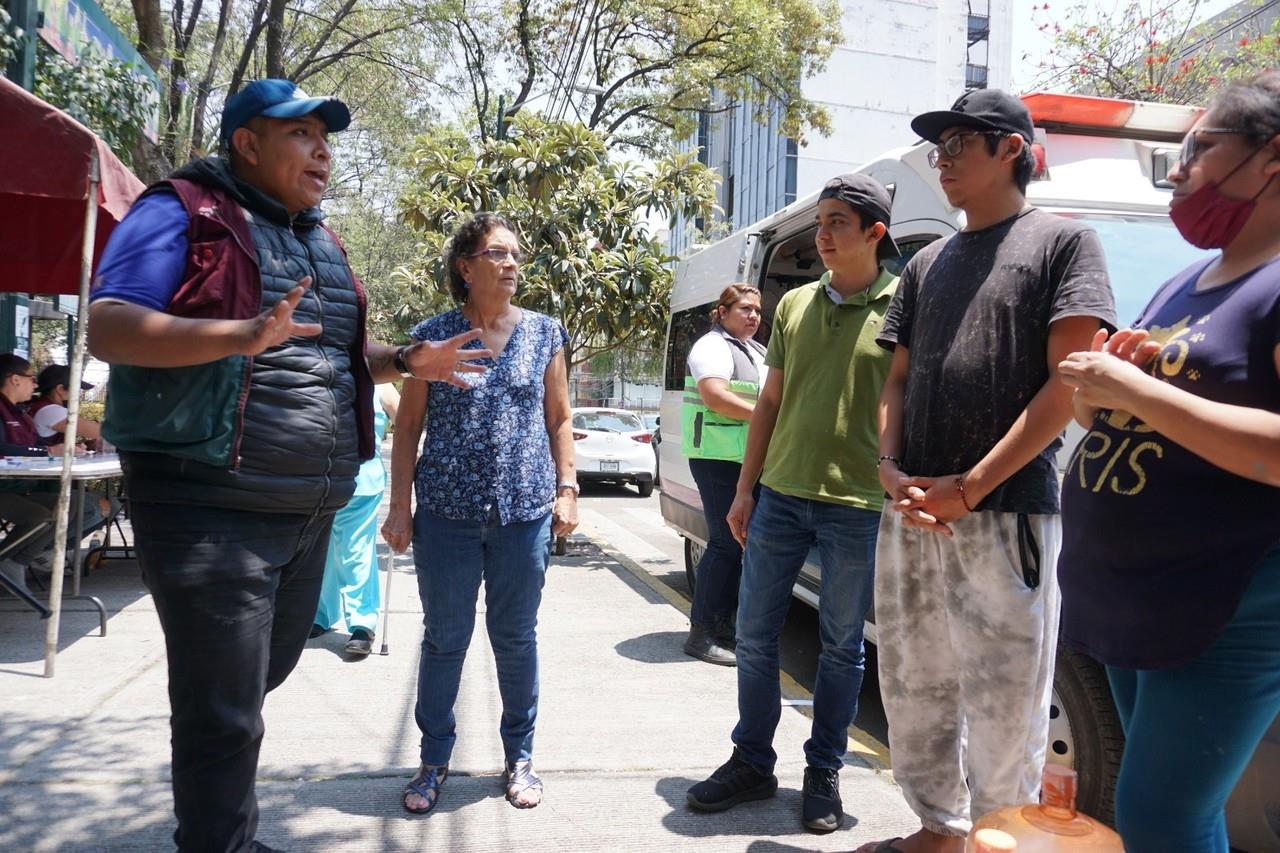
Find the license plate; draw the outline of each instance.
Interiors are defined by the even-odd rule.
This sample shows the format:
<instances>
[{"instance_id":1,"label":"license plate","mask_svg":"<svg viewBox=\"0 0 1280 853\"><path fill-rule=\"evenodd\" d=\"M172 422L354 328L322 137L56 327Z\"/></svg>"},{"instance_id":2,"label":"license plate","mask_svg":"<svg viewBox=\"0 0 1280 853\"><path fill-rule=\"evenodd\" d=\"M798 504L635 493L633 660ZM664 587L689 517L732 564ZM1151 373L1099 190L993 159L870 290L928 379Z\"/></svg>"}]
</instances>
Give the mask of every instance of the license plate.
<instances>
[{"instance_id":1,"label":"license plate","mask_svg":"<svg viewBox=\"0 0 1280 853\"><path fill-rule=\"evenodd\" d=\"M620 472L620 462L616 461L600 461L600 472Z\"/></svg>"}]
</instances>

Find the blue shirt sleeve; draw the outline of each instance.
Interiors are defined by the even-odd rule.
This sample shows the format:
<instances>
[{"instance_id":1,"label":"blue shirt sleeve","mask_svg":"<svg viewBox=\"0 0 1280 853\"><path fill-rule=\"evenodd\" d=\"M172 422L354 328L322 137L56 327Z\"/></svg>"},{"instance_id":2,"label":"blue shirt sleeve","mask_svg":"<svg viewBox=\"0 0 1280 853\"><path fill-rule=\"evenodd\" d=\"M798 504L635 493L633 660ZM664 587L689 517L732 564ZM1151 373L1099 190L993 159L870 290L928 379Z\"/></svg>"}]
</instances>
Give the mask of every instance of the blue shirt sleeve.
<instances>
[{"instance_id":1,"label":"blue shirt sleeve","mask_svg":"<svg viewBox=\"0 0 1280 853\"><path fill-rule=\"evenodd\" d=\"M113 231L100 260L90 301L109 298L164 311L181 284L189 245L187 234L189 221L186 211L175 194L157 191L144 197L134 204L124 219Z\"/></svg>"}]
</instances>

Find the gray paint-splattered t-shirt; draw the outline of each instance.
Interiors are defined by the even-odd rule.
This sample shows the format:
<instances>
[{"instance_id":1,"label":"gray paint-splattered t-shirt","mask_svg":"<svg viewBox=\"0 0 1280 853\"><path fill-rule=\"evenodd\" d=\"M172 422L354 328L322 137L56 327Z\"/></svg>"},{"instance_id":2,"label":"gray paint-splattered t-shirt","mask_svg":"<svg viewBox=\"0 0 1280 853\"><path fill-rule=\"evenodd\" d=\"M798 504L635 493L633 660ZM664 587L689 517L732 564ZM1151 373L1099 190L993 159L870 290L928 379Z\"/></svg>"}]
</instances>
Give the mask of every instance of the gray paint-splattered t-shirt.
<instances>
[{"instance_id":1,"label":"gray paint-splattered t-shirt","mask_svg":"<svg viewBox=\"0 0 1280 853\"><path fill-rule=\"evenodd\" d=\"M910 359L903 415L902 471L916 476L942 476L969 471L1008 431L1048 378L1047 349L1050 323L1071 316L1094 316L1110 329L1115 327L1115 310L1101 243L1092 229L1073 220L1032 208L987 228L957 233L925 247L907 265L877 341L888 349L900 344L909 349ZM984 499L979 510L1026 513L1056 513L1060 507L1054 457L1062 442L1060 437Z\"/></svg>"}]
</instances>

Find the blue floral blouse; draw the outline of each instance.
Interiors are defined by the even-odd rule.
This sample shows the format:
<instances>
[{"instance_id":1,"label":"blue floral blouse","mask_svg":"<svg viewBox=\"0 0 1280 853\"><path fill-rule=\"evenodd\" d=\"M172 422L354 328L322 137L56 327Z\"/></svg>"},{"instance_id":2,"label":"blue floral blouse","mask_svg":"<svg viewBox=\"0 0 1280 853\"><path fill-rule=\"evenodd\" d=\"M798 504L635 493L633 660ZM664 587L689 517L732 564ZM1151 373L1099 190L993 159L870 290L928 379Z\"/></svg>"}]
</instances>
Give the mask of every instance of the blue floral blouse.
<instances>
[{"instance_id":1,"label":"blue floral blouse","mask_svg":"<svg viewBox=\"0 0 1280 853\"><path fill-rule=\"evenodd\" d=\"M490 368L483 374L460 374L471 386L468 391L443 382L430 382L424 441L416 469L415 486L418 505L445 519L486 522L495 504L500 525L537 520L549 513L554 503L556 476L544 414L544 375L549 363L568 341L567 332L557 320L523 308L522 315L499 359L474 362ZM419 323L409 333L414 340L444 340L473 328L458 308ZM467 348L482 348L478 339Z\"/></svg>"}]
</instances>

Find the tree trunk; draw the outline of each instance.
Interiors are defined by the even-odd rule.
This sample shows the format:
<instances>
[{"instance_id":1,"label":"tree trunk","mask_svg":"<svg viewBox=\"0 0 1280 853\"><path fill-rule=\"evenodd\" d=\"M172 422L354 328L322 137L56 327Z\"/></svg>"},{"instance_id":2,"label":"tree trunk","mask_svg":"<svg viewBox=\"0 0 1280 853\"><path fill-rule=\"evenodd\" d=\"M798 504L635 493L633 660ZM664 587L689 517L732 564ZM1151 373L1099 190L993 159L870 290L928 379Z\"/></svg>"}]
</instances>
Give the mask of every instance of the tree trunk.
<instances>
[{"instance_id":1,"label":"tree trunk","mask_svg":"<svg viewBox=\"0 0 1280 853\"><path fill-rule=\"evenodd\" d=\"M162 65L165 54L165 34L163 18L159 0L131 0L139 35L138 51L152 69L164 76Z\"/></svg>"},{"instance_id":2,"label":"tree trunk","mask_svg":"<svg viewBox=\"0 0 1280 853\"><path fill-rule=\"evenodd\" d=\"M273 78L281 78L285 76L284 57L284 16L286 9L286 0L270 0L268 8L267 21L266 68L267 76Z\"/></svg>"}]
</instances>

